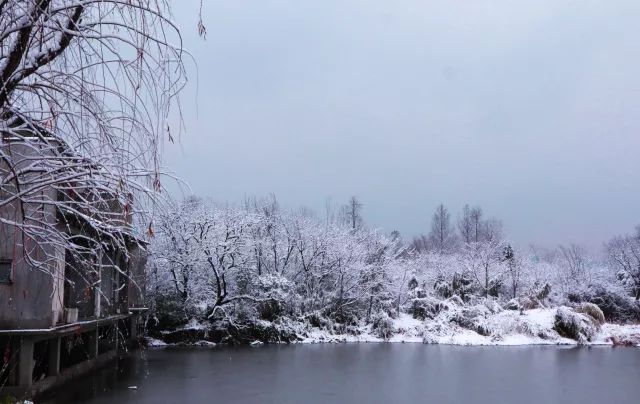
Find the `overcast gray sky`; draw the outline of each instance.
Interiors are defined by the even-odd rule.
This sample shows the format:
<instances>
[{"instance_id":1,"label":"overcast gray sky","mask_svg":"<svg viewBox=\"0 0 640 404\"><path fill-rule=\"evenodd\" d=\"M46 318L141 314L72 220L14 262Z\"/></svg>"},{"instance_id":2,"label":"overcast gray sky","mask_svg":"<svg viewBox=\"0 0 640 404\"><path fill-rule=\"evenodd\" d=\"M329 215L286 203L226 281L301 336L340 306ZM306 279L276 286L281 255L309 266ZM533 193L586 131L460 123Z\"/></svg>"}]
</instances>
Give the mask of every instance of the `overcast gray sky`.
<instances>
[{"instance_id":1,"label":"overcast gray sky","mask_svg":"<svg viewBox=\"0 0 640 404\"><path fill-rule=\"evenodd\" d=\"M189 66L191 82L181 97L186 131L179 144L165 147L165 162L199 194L223 201L239 201L245 196L275 193L285 207L307 206L321 212L328 197L338 204L355 194L363 201L366 222L389 231L397 228L407 237L427 231L434 208L442 201L456 217L464 203L480 204L488 214L501 218L512 240L518 243L582 242L594 246L614 234L631 231L640 218L640 1L487 0L366 0L280 1L258 0L205 0L203 17L208 32L206 41L198 38L196 31L198 0L174 1L176 19L198 67Z\"/></svg>"}]
</instances>

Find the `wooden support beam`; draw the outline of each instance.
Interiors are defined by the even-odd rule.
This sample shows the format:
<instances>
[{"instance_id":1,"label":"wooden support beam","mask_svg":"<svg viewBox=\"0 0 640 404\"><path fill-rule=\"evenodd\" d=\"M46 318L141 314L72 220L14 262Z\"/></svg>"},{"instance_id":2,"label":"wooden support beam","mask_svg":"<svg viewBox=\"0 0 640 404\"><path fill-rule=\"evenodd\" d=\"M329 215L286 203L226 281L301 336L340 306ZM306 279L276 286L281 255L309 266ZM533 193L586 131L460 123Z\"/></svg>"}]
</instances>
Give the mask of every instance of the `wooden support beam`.
<instances>
[{"instance_id":1,"label":"wooden support beam","mask_svg":"<svg viewBox=\"0 0 640 404\"><path fill-rule=\"evenodd\" d=\"M131 341L136 341L138 337L138 314L133 314L130 318L130 337Z\"/></svg>"},{"instance_id":2,"label":"wooden support beam","mask_svg":"<svg viewBox=\"0 0 640 404\"><path fill-rule=\"evenodd\" d=\"M114 325L115 339L116 337L115 346L115 351L117 354L120 338L118 324L118 322L115 322Z\"/></svg>"},{"instance_id":3,"label":"wooden support beam","mask_svg":"<svg viewBox=\"0 0 640 404\"><path fill-rule=\"evenodd\" d=\"M48 376L57 376L60 371L61 345L61 337L54 337L48 341L48 349L49 353L48 360Z\"/></svg>"},{"instance_id":4,"label":"wooden support beam","mask_svg":"<svg viewBox=\"0 0 640 404\"><path fill-rule=\"evenodd\" d=\"M98 354L98 326L94 329L89 331L87 331L88 338L87 347L87 352L89 359L97 358Z\"/></svg>"},{"instance_id":5,"label":"wooden support beam","mask_svg":"<svg viewBox=\"0 0 640 404\"><path fill-rule=\"evenodd\" d=\"M34 356L34 341L30 338L21 338L20 342L19 351L18 378L18 383L21 388L30 388L32 384L33 380Z\"/></svg>"}]
</instances>

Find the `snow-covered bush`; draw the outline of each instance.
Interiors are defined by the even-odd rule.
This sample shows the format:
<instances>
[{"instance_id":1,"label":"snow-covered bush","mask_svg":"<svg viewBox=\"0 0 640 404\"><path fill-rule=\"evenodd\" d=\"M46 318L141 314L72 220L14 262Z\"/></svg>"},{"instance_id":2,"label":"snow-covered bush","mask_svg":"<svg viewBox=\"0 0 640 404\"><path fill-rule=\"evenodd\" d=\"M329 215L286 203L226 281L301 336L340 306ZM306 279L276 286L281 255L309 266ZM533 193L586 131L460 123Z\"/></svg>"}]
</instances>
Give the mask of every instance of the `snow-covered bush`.
<instances>
[{"instance_id":1,"label":"snow-covered bush","mask_svg":"<svg viewBox=\"0 0 640 404\"><path fill-rule=\"evenodd\" d=\"M483 305L474 305L476 306L466 307L452 315L451 321L462 327L476 332L481 335L486 336L491 335L492 330L486 320L486 316L491 312Z\"/></svg>"},{"instance_id":2,"label":"snow-covered bush","mask_svg":"<svg viewBox=\"0 0 640 404\"><path fill-rule=\"evenodd\" d=\"M586 314L590 316L594 320L595 320L598 325L604 324L606 320L603 312L596 304L586 302L581 304L576 307L576 312Z\"/></svg>"},{"instance_id":3,"label":"snow-covered bush","mask_svg":"<svg viewBox=\"0 0 640 404\"><path fill-rule=\"evenodd\" d=\"M610 285L601 285L589 289L579 293L571 294L568 299L575 303L588 302L597 305L602 311L605 317L608 321L622 323L631 323L640 322L640 303L633 298L628 296L621 290Z\"/></svg>"},{"instance_id":4,"label":"snow-covered bush","mask_svg":"<svg viewBox=\"0 0 640 404\"><path fill-rule=\"evenodd\" d=\"M256 288L256 308L260 319L264 320L273 321L284 314L293 315L296 311L296 305L299 299L295 291L295 285L285 277L279 274L269 274L258 277Z\"/></svg>"},{"instance_id":5,"label":"snow-covered bush","mask_svg":"<svg viewBox=\"0 0 640 404\"><path fill-rule=\"evenodd\" d=\"M444 277L439 277L434 285L434 290L439 297L442 298L447 298L451 297L454 293L452 285L449 282L445 281Z\"/></svg>"},{"instance_id":6,"label":"snow-covered bush","mask_svg":"<svg viewBox=\"0 0 640 404\"><path fill-rule=\"evenodd\" d=\"M488 309L491 314L495 314L500 312L504 310L503 309L496 299L490 298L484 298L483 301L484 306Z\"/></svg>"},{"instance_id":7,"label":"snow-covered bush","mask_svg":"<svg viewBox=\"0 0 640 404\"><path fill-rule=\"evenodd\" d=\"M531 316L522 315L517 317L513 330L508 330L520 334L522 334L543 339L543 340L550 339L556 334L553 329L555 322L555 314L550 314L548 321L546 317L539 314L548 314L537 310L536 314Z\"/></svg>"},{"instance_id":8,"label":"snow-covered bush","mask_svg":"<svg viewBox=\"0 0 640 404\"><path fill-rule=\"evenodd\" d=\"M442 302L441 305L444 303L447 307L450 307L450 305L459 306L459 307L464 306L464 302L461 297L458 296L458 295L454 295Z\"/></svg>"},{"instance_id":9,"label":"snow-covered bush","mask_svg":"<svg viewBox=\"0 0 640 404\"><path fill-rule=\"evenodd\" d=\"M512 299L505 303L504 308L504 309L509 310L518 311L522 309L522 307L520 303L517 299Z\"/></svg>"},{"instance_id":10,"label":"snow-covered bush","mask_svg":"<svg viewBox=\"0 0 640 404\"><path fill-rule=\"evenodd\" d=\"M409 293L407 312L413 316L413 318L422 320L434 318L439 312L441 308L439 300L426 292L421 288L416 288Z\"/></svg>"},{"instance_id":11,"label":"snow-covered bush","mask_svg":"<svg viewBox=\"0 0 640 404\"><path fill-rule=\"evenodd\" d=\"M373 320L372 329L378 338L389 339L394 333L394 328L393 321L386 313L382 312L377 315Z\"/></svg>"},{"instance_id":12,"label":"snow-covered bush","mask_svg":"<svg viewBox=\"0 0 640 404\"><path fill-rule=\"evenodd\" d=\"M554 329L562 336L575 340L582 343L584 342L591 341L597 330L597 322L589 316L575 312L567 307L563 306L558 308L556 312Z\"/></svg>"}]
</instances>

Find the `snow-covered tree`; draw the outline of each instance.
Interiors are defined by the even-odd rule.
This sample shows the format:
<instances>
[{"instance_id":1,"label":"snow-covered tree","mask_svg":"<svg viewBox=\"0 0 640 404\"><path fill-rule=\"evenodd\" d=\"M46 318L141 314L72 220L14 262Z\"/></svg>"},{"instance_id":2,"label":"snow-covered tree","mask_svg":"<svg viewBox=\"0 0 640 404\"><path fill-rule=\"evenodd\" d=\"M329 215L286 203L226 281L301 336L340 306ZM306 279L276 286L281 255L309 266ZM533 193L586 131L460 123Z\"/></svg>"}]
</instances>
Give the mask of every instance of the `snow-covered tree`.
<instances>
[{"instance_id":1,"label":"snow-covered tree","mask_svg":"<svg viewBox=\"0 0 640 404\"><path fill-rule=\"evenodd\" d=\"M484 296L497 296L501 288L504 277L507 272L503 258L504 245L501 240L493 240L495 241L475 242L465 245L461 257L461 263L468 273L472 274Z\"/></svg>"},{"instance_id":2,"label":"snow-covered tree","mask_svg":"<svg viewBox=\"0 0 640 404\"><path fill-rule=\"evenodd\" d=\"M190 198L181 204L176 204L158 219L152 246L152 296L163 308L180 306L181 322L194 318L201 322L208 322L218 330L226 328L231 334L263 327L283 327L303 323L340 332L366 324L376 330L406 312L420 319L433 318L440 311L456 306L479 304L495 307L497 301L517 300L511 307L538 307L550 304L569 304L594 297L603 298L601 285L610 285L611 278L602 277L598 265L584 257L584 265L574 272L579 279L567 284L565 275L570 268L560 250L526 252L513 247L503 240L500 225L491 232L486 232L487 220L481 220L481 241L465 243L461 249L446 253L436 250L419 251L404 247L397 235L390 237L374 229L364 227L354 230L351 223L335 217L319 218L307 209L290 210L279 207L274 197L263 199L253 199L238 207ZM633 253L628 244L611 243L613 253L623 251L630 258ZM608 287L604 293L618 293ZM631 288L630 276L625 283Z\"/></svg>"},{"instance_id":3,"label":"snow-covered tree","mask_svg":"<svg viewBox=\"0 0 640 404\"><path fill-rule=\"evenodd\" d=\"M565 291L575 290L585 283L589 283L590 272L588 270L588 259L586 250L578 244L571 244L568 246L559 245L558 250L557 259L559 272L558 273L561 286Z\"/></svg>"},{"instance_id":4,"label":"snow-covered tree","mask_svg":"<svg viewBox=\"0 0 640 404\"><path fill-rule=\"evenodd\" d=\"M617 273L618 278L628 289L630 293L636 300L640 300L640 233L630 236L617 236L607 243L607 250L610 262L612 266Z\"/></svg>"},{"instance_id":5,"label":"snow-covered tree","mask_svg":"<svg viewBox=\"0 0 640 404\"><path fill-rule=\"evenodd\" d=\"M444 204L439 204L436 210L432 217L431 228L429 235L429 243L432 249L441 254L452 252L455 246L457 240L453 229L450 222L450 215Z\"/></svg>"},{"instance_id":6,"label":"snow-covered tree","mask_svg":"<svg viewBox=\"0 0 640 404\"><path fill-rule=\"evenodd\" d=\"M150 212L158 201L160 187L160 143L171 136L167 120L184 81L180 33L169 17L169 4L163 0L1 0L0 5L0 211L0 223L14 230L20 235L16 245L33 265L44 271L49 271L53 251L65 251L73 256L72 262L91 264L115 247L123 251L135 224L139 234L151 226ZM79 224L90 237L82 242L68 229ZM43 248L32 248L34 242Z\"/></svg>"},{"instance_id":7,"label":"snow-covered tree","mask_svg":"<svg viewBox=\"0 0 640 404\"><path fill-rule=\"evenodd\" d=\"M349 200L347 204L342 207L341 212L343 219L346 223L354 231L362 227L364 221L362 215L363 204L360 201L356 196L352 196Z\"/></svg>"},{"instance_id":8,"label":"snow-covered tree","mask_svg":"<svg viewBox=\"0 0 640 404\"><path fill-rule=\"evenodd\" d=\"M518 290L521 285L522 281L522 274L523 266L520 257L516 253L511 245L507 244L503 249L502 256L502 260L506 266L508 279L509 279L509 288L511 293L512 299L517 297Z\"/></svg>"}]
</instances>

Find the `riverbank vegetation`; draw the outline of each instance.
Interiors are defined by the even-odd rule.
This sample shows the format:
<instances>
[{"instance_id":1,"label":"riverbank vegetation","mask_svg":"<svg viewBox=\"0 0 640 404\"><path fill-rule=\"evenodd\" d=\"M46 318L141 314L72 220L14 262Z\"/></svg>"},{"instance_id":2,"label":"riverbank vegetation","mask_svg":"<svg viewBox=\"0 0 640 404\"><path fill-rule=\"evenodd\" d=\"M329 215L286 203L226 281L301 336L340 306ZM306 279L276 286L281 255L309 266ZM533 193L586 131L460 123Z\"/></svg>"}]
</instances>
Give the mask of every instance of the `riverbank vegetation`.
<instances>
[{"instance_id":1,"label":"riverbank vegetation","mask_svg":"<svg viewBox=\"0 0 640 404\"><path fill-rule=\"evenodd\" d=\"M530 337L529 342L603 342L633 344L640 342L637 327L626 333L605 323L636 324L640 321L640 227L634 235L616 237L606 245L606 256L596 260L577 244L550 249L538 247L518 248L509 242L498 219L484 217L481 208L465 206L456 221L442 204L435 210L429 234L408 241L397 232L389 234L367 227L362 218L362 205L355 197L338 209L329 208L321 217L306 209L288 210L280 208L275 198L246 200L241 206L223 205L193 197L176 204L157 220L152 245L147 295L152 312L147 325L150 336L169 343L202 341L238 343L337 340L393 340L405 334L425 342L444 342L461 335L471 335L483 343L514 341L514 335Z\"/></svg>"}]
</instances>

